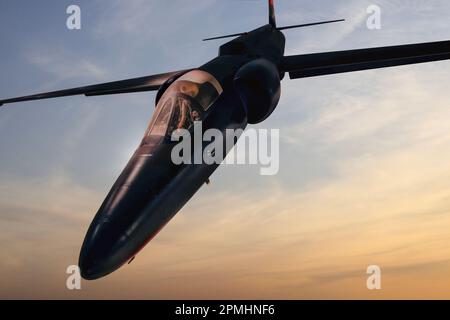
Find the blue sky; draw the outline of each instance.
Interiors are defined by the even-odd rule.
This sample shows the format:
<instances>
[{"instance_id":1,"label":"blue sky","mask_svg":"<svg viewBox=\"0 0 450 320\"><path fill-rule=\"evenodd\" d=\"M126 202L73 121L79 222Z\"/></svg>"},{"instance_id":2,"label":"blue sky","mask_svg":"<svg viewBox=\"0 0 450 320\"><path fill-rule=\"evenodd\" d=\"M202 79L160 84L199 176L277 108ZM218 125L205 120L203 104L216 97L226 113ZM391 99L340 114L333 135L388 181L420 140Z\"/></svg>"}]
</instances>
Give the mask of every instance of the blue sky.
<instances>
[{"instance_id":1,"label":"blue sky","mask_svg":"<svg viewBox=\"0 0 450 320\"><path fill-rule=\"evenodd\" d=\"M448 297L449 288L440 279L449 276L450 174L448 167L450 156L449 94L448 89L449 61L431 64L283 82L283 96L273 116L257 127L281 129L281 168L276 177L260 177L258 167L222 167L213 175L211 186L203 189L132 264L106 279L93 283L85 283L82 292L73 293L64 289L66 266L76 262L85 232L98 207L140 140L154 108L154 93L89 98L75 97L11 105L0 109L0 241L1 297L128 298L335 298ZM14 1L4 0L0 2L0 35L2 42L0 65L0 94L2 98L169 71L198 66L215 57L222 41L203 43L201 38L253 29L267 22L266 1L227 1L199 0L192 2L177 0ZM450 4L445 0L337 1L278 0L276 5L278 24L285 25L346 17L346 23L287 31L287 54L295 54L443 40L450 38L448 19ZM374 294L364 289L366 267L374 262L387 270L384 292ZM382 30L372 31L366 28L366 8L374 2L382 7ZM82 30L73 32L66 28L66 7L72 4L80 5L82 12Z\"/></svg>"}]
</instances>

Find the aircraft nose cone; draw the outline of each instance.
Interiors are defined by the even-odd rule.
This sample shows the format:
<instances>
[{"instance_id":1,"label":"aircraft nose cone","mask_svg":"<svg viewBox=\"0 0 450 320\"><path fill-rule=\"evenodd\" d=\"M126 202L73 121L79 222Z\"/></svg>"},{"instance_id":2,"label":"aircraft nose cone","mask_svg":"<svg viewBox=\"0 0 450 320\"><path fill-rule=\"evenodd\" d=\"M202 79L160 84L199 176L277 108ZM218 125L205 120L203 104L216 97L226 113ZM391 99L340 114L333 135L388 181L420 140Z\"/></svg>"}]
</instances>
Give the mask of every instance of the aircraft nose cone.
<instances>
[{"instance_id":1,"label":"aircraft nose cone","mask_svg":"<svg viewBox=\"0 0 450 320\"><path fill-rule=\"evenodd\" d=\"M113 272L132 259L145 245L149 240L155 236L168 221L173 211L162 199L161 193L165 190L169 176L168 169L157 165L160 163L167 163L166 157L171 156L167 151L155 157L143 156L138 153L132 158L106 198L95 217L87 233L80 253L79 262L82 278L89 280L94 280L105 276Z\"/></svg>"},{"instance_id":2,"label":"aircraft nose cone","mask_svg":"<svg viewBox=\"0 0 450 320\"><path fill-rule=\"evenodd\" d=\"M79 265L83 278L90 280L94 280L106 276L119 268L130 260L139 250L148 235L146 230L142 230L142 224L148 217L159 213L155 210L147 209L148 204L150 207L153 200L153 197L144 197L141 193L139 187L134 190L127 187L120 187L111 193L106 199L104 204L100 209L90 227L86 235L80 254ZM136 206L136 203L144 203L140 206Z\"/></svg>"},{"instance_id":3,"label":"aircraft nose cone","mask_svg":"<svg viewBox=\"0 0 450 320\"><path fill-rule=\"evenodd\" d=\"M88 280L95 280L100 278L106 275L104 271L105 269L103 266L95 262L95 260L90 256L86 254L82 254L79 259L79 265L81 273L82 278Z\"/></svg>"},{"instance_id":4,"label":"aircraft nose cone","mask_svg":"<svg viewBox=\"0 0 450 320\"><path fill-rule=\"evenodd\" d=\"M116 242L111 233L107 231L113 231L113 229L108 228L108 223L100 223L92 226L94 230L89 230L82 247L79 259L79 265L82 277L87 280L95 280L105 276L119 268L125 261L126 257L118 258L118 251L114 249L114 242Z\"/></svg>"}]
</instances>

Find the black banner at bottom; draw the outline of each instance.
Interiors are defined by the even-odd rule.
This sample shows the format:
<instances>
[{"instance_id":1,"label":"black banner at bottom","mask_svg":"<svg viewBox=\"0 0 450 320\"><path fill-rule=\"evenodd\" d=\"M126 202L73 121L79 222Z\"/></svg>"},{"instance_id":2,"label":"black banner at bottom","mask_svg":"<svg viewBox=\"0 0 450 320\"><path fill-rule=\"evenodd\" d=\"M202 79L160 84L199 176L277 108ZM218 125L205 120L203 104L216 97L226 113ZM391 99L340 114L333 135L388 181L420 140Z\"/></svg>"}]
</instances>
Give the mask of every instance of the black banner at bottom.
<instances>
[{"instance_id":1,"label":"black banner at bottom","mask_svg":"<svg viewBox=\"0 0 450 320\"><path fill-rule=\"evenodd\" d=\"M53 315L58 315L58 320L66 317L83 319L97 317L102 320L110 317L115 318L147 320L160 319L177 319L181 320L188 319L247 319L313 319L318 317L329 316L333 317L337 316L354 317L359 319L374 318L383 319L388 316L398 315L404 317L409 315L417 317L421 315L428 317L435 312L441 312L445 315L450 305L449 301L2 301L1 306L3 315L10 314L16 317L22 315L26 316L30 314L34 317L38 315L46 316Z\"/></svg>"}]
</instances>

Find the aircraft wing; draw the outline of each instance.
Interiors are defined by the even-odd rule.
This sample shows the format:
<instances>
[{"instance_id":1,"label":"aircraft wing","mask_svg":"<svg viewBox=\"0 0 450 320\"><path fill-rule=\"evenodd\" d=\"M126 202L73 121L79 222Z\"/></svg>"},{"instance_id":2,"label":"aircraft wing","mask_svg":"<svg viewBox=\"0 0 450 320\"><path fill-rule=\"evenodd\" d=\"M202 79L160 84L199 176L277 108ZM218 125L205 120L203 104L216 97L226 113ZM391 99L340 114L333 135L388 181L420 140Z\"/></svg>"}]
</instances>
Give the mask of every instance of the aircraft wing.
<instances>
[{"instance_id":1,"label":"aircraft wing","mask_svg":"<svg viewBox=\"0 0 450 320\"><path fill-rule=\"evenodd\" d=\"M436 61L450 59L450 41L437 42L396 46L373 48L356 50L342 51L291 56L284 57L280 66L281 71L288 72L291 79L295 79L341 73L397 66Z\"/></svg>"},{"instance_id":2,"label":"aircraft wing","mask_svg":"<svg viewBox=\"0 0 450 320\"><path fill-rule=\"evenodd\" d=\"M99 84L75 88L57 91L43 93L13 98L4 100L0 100L0 106L11 103L26 101L37 100L60 97L77 95L94 96L138 92L158 90L162 84L177 74L185 71L175 71L177 72L172 72L136 78Z\"/></svg>"}]
</instances>

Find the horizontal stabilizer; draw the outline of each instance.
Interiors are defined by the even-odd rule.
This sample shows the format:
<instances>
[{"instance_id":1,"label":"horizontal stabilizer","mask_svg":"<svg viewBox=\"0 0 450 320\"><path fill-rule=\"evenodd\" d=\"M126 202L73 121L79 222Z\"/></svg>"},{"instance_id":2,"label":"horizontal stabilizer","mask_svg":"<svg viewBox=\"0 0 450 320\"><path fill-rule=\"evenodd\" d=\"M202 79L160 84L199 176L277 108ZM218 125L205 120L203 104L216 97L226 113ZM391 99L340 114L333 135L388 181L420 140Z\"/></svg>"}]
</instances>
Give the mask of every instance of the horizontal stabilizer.
<instances>
[{"instance_id":1,"label":"horizontal stabilizer","mask_svg":"<svg viewBox=\"0 0 450 320\"><path fill-rule=\"evenodd\" d=\"M280 27L276 29L280 31L290 29L307 27L312 26L327 24L328 24L347 21L344 19L339 19L337 20L331 20L318 22L303 24L288 26Z\"/></svg>"},{"instance_id":2,"label":"horizontal stabilizer","mask_svg":"<svg viewBox=\"0 0 450 320\"><path fill-rule=\"evenodd\" d=\"M307 27L326 24L341 22L345 21L345 19L340 19L336 20L332 20L309 23L296 25L281 27L274 27L275 29L280 31L290 29ZM243 33L238 33L227 35L203 39L203 41L206 41L215 40L227 38L236 37L248 34L248 32L241 32Z\"/></svg>"},{"instance_id":3,"label":"horizontal stabilizer","mask_svg":"<svg viewBox=\"0 0 450 320\"><path fill-rule=\"evenodd\" d=\"M201 41L206 41L222 39L227 38L236 37L241 36L247 34L247 32L243 32L245 33L239 33L227 35L214 37L204 39Z\"/></svg>"},{"instance_id":4,"label":"horizontal stabilizer","mask_svg":"<svg viewBox=\"0 0 450 320\"><path fill-rule=\"evenodd\" d=\"M78 95L93 96L115 94L129 93L138 92L158 90L162 84L177 74L185 71L176 71L167 73L154 75L143 77L124 80L111 82L100 84L81 87L37 94L2 100L0 100L0 106L5 104L26 101L39 100L60 97Z\"/></svg>"}]
</instances>

